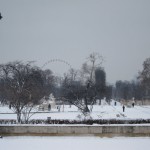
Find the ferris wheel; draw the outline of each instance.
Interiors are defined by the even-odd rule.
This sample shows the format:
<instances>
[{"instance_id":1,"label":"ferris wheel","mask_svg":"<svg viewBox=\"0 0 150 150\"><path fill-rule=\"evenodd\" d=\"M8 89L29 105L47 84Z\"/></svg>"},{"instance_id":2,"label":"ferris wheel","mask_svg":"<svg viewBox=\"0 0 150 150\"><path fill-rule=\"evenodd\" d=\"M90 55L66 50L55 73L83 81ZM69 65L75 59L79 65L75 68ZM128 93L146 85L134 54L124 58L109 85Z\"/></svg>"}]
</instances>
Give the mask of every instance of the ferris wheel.
<instances>
[{"instance_id":1,"label":"ferris wheel","mask_svg":"<svg viewBox=\"0 0 150 150\"><path fill-rule=\"evenodd\" d=\"M43 69L44 68L50 64L53 63L60 63L64 65L70 70L72 69L72 66L70 65L71 64L66 61L62 59L52 59L50 60L45 63L44 64L41 68ZM58 67L57 69L59 69ZM61 67L61 66L60 65L60 67Z\"/></svg>"}]
</instances>

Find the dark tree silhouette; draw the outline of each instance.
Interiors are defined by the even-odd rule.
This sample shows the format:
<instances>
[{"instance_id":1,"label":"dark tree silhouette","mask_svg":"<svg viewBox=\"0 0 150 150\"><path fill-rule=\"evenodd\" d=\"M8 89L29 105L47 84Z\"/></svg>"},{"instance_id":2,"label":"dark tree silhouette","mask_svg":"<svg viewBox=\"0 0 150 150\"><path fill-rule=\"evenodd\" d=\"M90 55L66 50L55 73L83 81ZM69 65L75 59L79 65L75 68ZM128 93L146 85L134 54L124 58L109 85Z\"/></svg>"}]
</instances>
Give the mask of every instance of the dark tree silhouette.
<instances>
[{"instance_id":1,"label":"dark tree silhouette","mask_svg":"<svg viewBox=\"0 0 150 150\"><path fill-rule=\"evenodd\" d=\"M83 64L80 72L79 73L80 75L79 79L75 77L77 77L77 73L76 71L72 71L68 76L66 76L63 82L62 89L62 93L64 100L66 100L72 104L73 104L79 108L84 115L85 117L90 115L90 111L92 111L92 107L96 100L97 96L97 92L99 92L99 90L100 89L96 88L95 81L96 83L95 74L95 70L101 66L103 60L101 55L100 57L97 53L92 53L87 59L88 61L88 65L87 62ZM90 109L89 110L88 105L90 105Z\"/></svg>"},{"instance_id":2,"label":"dark tree silhouette","mask_svg":"<svg viewBox=\"0 0 150 150\"><path fill-rule=\"evenodd\" d=\"M146 97L150 98L150 58L147 58L143 63L143 69L139 74L139 78L141 82L141 83L145 88L145 97Z\"/></svg>"},{"instance_id":3,"label":"dark tree silhouette","mask_svg":"<svg viewBox=\"0 0 150 150\"><path fill-rule=\"evenodd\" d=\"M103 68L100 67L96 69L95 72L95 84L97 93L97 97L100 99L104 98L104 97L106 93L106 74Z\"/></svg>"},{"instance_id":4,"label":"dark tree silhouette","mask_svg":"<svg viewBox=\"0 0 150 150\"><path fill-rule=\"evenodd\" d=\"M17 115L17 120L20 124L22 120L21 119L22 113L26 122L29 118L29 115L33 107L38 104L40 100L44 95L43 89L44 85L42 76L41 71L40 69L34 66L30 64L32 63L25 63L27 64L20 62L14 62L3 65L0 65L0 90L2 98L9 104L11 104L11 106L14 111Z\"/></svg>"}]
</instances>

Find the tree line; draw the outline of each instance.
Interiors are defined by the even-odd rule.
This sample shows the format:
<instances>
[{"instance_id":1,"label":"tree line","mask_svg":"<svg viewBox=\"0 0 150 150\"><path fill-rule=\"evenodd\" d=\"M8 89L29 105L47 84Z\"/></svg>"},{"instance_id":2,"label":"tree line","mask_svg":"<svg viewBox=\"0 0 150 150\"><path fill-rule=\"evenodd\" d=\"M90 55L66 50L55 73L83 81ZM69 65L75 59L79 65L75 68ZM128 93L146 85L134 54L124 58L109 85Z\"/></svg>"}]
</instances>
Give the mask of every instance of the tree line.
<instances>
[{"instance_id":1,"label":"tree line","mask_svg":"<svg viewBox=\"0 0 150 150\"><path fill-rule=\"evenodd\" d=\"M36 106L40 104L43 97L47 96L52 92L56 98L59 99L65 103L72 104L78 107L82 112L85 116L92 111L92 107L96 102L97 99L101 100L105 97L108 102L111 98L122 99L131 99L133 96L137 99L141 99L145 96L149 96L150 84L150 58L146 59L143 64L143 70L139 74L137 81L131 81L133 82L125 81L117 81L115 86L111 85L106 82L106 73L104 67L102 67L103 57L96 53L91 53L85 62L79 70L71 69L65 74L63 78L54 75L50 69L43 70L37 66L35 66L33 62L27 62L17 61L4 64L0 64L0 99L1 103L8 104L14 111L17 115L17 120L19 123L23 120L28 123L29 118L33 115L32 111Z\"/></svg>"},{"instance_id":2,"label":"tree line","mask_svg":"<svg viewBox=\"0 0 150 150\"><path fill-rule=\"evenodd\" d=\"M143 63L143 67L142 71L139 72L137 78L135 80L129 81L122 81L120 80L116 81L116 83L114 87L113 94L112 96L117 99L120 100L118 99L131 100L133 98L138 100L149 99L150 99L150 58L147 58Z\"/></svg>"}]
</instances>

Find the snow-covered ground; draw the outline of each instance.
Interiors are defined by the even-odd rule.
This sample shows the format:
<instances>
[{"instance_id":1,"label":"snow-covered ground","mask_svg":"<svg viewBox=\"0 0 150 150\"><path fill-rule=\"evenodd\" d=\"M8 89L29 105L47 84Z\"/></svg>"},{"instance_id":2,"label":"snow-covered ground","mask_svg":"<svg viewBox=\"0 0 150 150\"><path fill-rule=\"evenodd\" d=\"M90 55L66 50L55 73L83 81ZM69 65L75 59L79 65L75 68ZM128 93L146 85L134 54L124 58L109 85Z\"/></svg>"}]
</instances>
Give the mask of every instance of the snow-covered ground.
<instances>
[{"instance_id":1,"label":"snow-covered ground","mask_svg":"<svg viewBox=\"0 0 150 150\"><path fill-rule=\"evenodd\" d=\"M150 119L150 106L136 106L133 108L132 106L131 108L127 107L125 108L125 112L123 112L122 107L123 106L119 103L117 103L117 106L114 106L114 102L113 100L109 106L108 104L103 102L102 105L95 105L93 106L93 110L91 113L92 118L95 119ZM56 109L57 108L53 109L49 112L42 112L34 114L31 118L32 119L47 119L47 117L51 117L51 119L78 119L78 117L81 113L76 106L65 105L64 107L62 104L60 111L60 112ZM0 119L16 119L16 114L13 114L13 111L6 106L0 106ZM8 112L10 114L7 114ZM6 114L4 114L5 112Z\"/></svg>"},{"instance_id":2,"label":"snow-covered ground","mask_svg":"<svg viewBox=\"0 0 150 150\"><path fill-rule=\"evenodd\" d=\"M3 150L51 150L49 149L56 150L101 150L99 149L106 150L149 150L150 146L150 137L117 137L111 138L105 137L85 136L11 136L7 137L3 137L0 141L0 149Z\"/></svg>"},{"instance_id":3,"label":"snow-covered ground","mask_svg":"<svg viewBox=\"0 0 150 150\"><path fill-rule=\"evenodd\" d=\"M140 150L144 149L145 150L149 150L150 144L150 137L115 137L111 138L107 137L91 136L87 135L87 136L83 135L81 136L77 135L79 136L5 136L2 138L0 138L0 149L5 150L35 150L42 150L40 149L49 150L49 149L56 150L81 150L101 150L99 149L106 150ZM150 106L137 106L129 108L127 107L125 108L125 112L123 112L121 104L117 103L117 106L114 106L114 101L111 101L113 102L109 105L106 103L102 103L102 105L95 105L93 106L93 110L91 113L92 118L95 119L146 119L150 119ZM51 110L50 112L40 112L33 115L31 119L47 119L47 117L51 117L53 119L78 119L77 116L82 113L80 112L79 112L78 108L72 105L70 108L70 105L64 105L66 106L61 106L60 113L56 108ZM7 107L9 106L0 106L0 119L16 119L16 114L14 114L12 110Z\"/></svg>"}]
</instances>

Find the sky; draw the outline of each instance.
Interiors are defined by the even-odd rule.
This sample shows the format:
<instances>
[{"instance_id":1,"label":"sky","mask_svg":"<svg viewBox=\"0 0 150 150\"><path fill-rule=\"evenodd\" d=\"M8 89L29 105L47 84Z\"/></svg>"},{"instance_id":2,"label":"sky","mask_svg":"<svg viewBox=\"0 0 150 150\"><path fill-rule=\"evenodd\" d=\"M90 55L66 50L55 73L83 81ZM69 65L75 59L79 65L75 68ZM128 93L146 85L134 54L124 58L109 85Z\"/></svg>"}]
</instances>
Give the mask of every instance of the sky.
<instances>
[{"instance_id":1,"label":"sky","mask_svg":"<svg viewBox=\"0 0 150 150\"><path fill-rule=\"evenodd\" d=\"M107 82L114 83L118 80L130 80L134 79L142 68L143 61L150 56L150 0L12 0L0 0L0 12L3 17L0 21L0 64L16 60L29 61L35 61L38 66L42 67L46 62L50 61L45 67L50 69L58 74L65 73L70 66L58 61L53 62L49 60L58 59L66 62L76 69L80 69L83 63L87 61L87 58L91 53L96 52L103 56L104 60L103 65L105 69Z\"/></svg>"}]
</instances>

